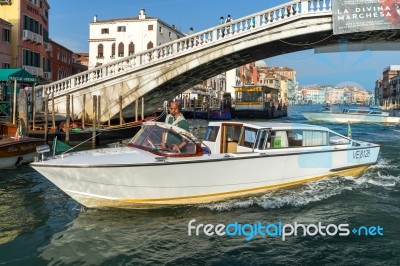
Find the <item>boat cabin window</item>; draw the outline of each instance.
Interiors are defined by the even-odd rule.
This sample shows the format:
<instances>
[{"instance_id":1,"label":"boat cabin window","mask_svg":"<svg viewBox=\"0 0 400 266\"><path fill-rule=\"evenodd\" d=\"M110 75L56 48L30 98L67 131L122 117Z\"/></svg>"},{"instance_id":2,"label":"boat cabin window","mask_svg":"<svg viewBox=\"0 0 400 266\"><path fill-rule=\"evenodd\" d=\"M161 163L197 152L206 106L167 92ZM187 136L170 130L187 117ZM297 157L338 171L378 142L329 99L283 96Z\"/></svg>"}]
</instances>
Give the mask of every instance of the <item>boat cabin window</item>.
<instances>
[{"instance_id":1,"label":"boat cabin window","mask_svg":"<svg viewBox=\"0 0 400 266\"><path fill-rule=\"evenodd\" d=\"M219 129L219 127L217 126L208 126L205 133L204 138L205 141L210 141L215 142L218 135Z\"/></svg>"},{"instance_id":2,"label":"boat cabin window","mask_svg":"<svg viewBox=\"0 0 400 266\"><path fill-rule=\"evenodd\" d=\"M266 129L262 129L264 130L259 130L258 135L257 133L257 138L256 143L254 147L256 149L263 150L267 148L269 148L270 144L268 147L267 141L269 137L270 131Z\"/></svg>"},{"instance_id":3,"label":"boat cabin window","mask_svg":"<svg viewBox=\"0 0 400 266\"><path fill-rule=\"evenodd\" d=\"M243 126L241 125L236 125L224 124L223 127L222 131L221 150L222 153L226 152L231 153L236 153L239 140L242 130Z\"/></svg>"},{"instance_id":4,"label":"boat cabin window","mask_svg":"<svg viewBox=\"0 0 400 266\"><path fill-rule=\"evenodd\" d=\"M380 111L372 111L368 114L378 115L382 115L383 113Z\"/></svg>"},{"instance_id":5,"label":"boat cabin window","mask_svg":"<svg viewBox=\"0 0 400 266\"><path fill-rule=\"evenodd\" d=\"M268 140L267 147L269 146L272 148L283 148L290 147L288 148L299 147L325 146L328 145L328 132L324 131L314 130L289 130L285 131L272 131L270 140Z\"/></svg>"},{"instance_id":6,"label":"boat cabin window","mask_svg":"<svg viewBox=\"0 0 400 266\"><path fill-rule=\"evenodd\" d=\"M324 146L328 145L328 132L324 131L310 130L304 130L303 133L302 138L303 136L302 142L302 146L309 146L307 147L314 146Z\"/></svg>"},{"instance_id":7,"label":"boat cabin window","mask_svg":"<svg viewBox=\"0 0 400 266\"><path fill-rule=\"evenodd\" d=\"M146 126L143 126L139 132L135 135L129 143L147 150L154 151L160 153L169 153L173 151L173 145L180 145L179 153L186 154L196 154L196 143L191 140L185 136L178 133L170 129L162 128L156 125L150 125ZM162 140L165 133L166 142L167 146L165 150L162 147ZM181 143L184 143L183 147L182 147Z\"/></svg>"},{"instance_id":8,"label":"boat cabin window","mask_svg":"<svg viewBox=\"0 0 400 266\"><path fill-rule=\"evenodd\" d=\"M225 127L224 125L225 135L226 139L229 141L234 141L238 143L241 132L242 126L234 126L226 125Z\"/></svg>"},{"instance_id":9,"label":"boat cabin window","mask_svg":"<svg viewBox=\"0 0 400 266\"><path fill-rule=\"evenodd\" d=\"M257 130L252 128L246 127L244 127L243 131L240 137L239 145L242 146L250 148L253 148L254 144L256 140Z\"/></svg>"},{"instance_id":10,"label":"boat cabin window","mask_svg":"<svg viewBox=\"0 0 400 266\"><path fill-rule=\"evenodd\" d=\"M268 142L270 143L270 147L273 148L283 148L288 147L288 140L287 131L282 131L278 130L280 131L272 131L271 134L271 138Z\"/></svg>"}]
</instances>

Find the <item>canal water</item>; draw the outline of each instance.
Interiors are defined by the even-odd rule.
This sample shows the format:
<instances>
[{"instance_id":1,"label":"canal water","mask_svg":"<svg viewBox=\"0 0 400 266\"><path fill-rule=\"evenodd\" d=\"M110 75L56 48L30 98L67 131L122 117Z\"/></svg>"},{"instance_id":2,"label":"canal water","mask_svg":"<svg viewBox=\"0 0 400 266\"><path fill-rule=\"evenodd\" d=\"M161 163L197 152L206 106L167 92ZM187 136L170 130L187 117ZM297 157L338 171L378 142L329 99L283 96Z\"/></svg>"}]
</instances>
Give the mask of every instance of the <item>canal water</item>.
<instances>
[{"instance_id":1,"label":"canal water","mask_svg":"<svg viewBox=\"0 0 400 266\"><path fill-rule=\"evenodd\" d=\"M309 265L313 264L334 265L400 265L400 125L393 126L354 124L352 130L353 138L378 143L382 146L378 164L371 167L360 177L340 176L308 183L289 188L271 191L260 196L190 207L178 207L155 210L115 210L87 209L70 198L27 165L15 170L0 170L0 265L143 265L148 264L161 265ZM319 110L320 106L296 106L289 109L289 117L277 120L308 123L301 115L301 111ZM215 229L218 224L229 226L231 235L206 235L199 223ZM195 134L201 134L206 121L191 120L191 128ZM317 123L331 128L343 134L347 134L347 125L339 124ZM284 240L280 233L283 227L288 232L297 226L297 235L286 235ZM257 226L266 228L264 235L256 234ZM190 235L188 228L189 222L191 226ZM196 237L196 227L199 233Z\"/></svg>"}]
</instances>

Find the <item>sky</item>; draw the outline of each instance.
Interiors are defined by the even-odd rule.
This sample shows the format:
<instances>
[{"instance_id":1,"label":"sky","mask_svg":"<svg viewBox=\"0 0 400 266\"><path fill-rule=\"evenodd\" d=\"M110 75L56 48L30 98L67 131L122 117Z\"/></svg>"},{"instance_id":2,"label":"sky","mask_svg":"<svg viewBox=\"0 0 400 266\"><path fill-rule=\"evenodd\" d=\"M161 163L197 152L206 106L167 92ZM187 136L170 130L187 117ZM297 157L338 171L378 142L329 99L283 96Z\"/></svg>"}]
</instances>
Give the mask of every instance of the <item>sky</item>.
<instances>
[{"instance_id":1,"label":"sky","mask_svg":"<svg viewBox=\"0 0 400 266\"><path fill-rule=\"evenodd\" d=\"M254 1L234 0L116 0L109 1L100 0L48 0L50 7L49 14L50 18L49 29L50 38L60 44L74 52L88 52L89 48L88 42L89 36L89 23L93 21L93 16L97 15L98 20L131 17L137 17L140 9L145 8L147 16L156 17L171 25L175 25L183 32L187 33L192 26L198 32L216 26L221 16L225 17L229 14L233 19L242 17L288 2L283 0L258 0ZM314 50L309 50L287 54L265 59L267 66L285 66L296 70L299 86L312 85L330 85L334 86L349 85L355 85L370 91L374 91L375 81L382 77L383 70L390 65L400 65L400 47L398 51L371 51L324 53L314 53Z\"/></svg>"}]
</instances>

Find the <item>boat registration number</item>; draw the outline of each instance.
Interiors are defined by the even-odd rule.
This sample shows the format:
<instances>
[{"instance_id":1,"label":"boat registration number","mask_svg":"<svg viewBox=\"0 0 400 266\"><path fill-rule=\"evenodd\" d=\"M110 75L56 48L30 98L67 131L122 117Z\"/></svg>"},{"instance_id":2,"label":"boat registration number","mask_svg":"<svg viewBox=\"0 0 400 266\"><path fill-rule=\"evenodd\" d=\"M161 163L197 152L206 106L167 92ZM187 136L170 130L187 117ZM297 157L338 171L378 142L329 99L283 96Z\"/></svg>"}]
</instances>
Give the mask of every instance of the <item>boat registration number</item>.
<instances>
[{"instance_id":1,"label":"boat registration number","mask_svg":"<svg viewBox=\"0 0 400 266\"><path fill-rule=\"evenodd\" d=\"M363 158L370 157L370 149L367 149L363 150L353 151L353 159L361 159Z\"/></svg>"}]
</instances>

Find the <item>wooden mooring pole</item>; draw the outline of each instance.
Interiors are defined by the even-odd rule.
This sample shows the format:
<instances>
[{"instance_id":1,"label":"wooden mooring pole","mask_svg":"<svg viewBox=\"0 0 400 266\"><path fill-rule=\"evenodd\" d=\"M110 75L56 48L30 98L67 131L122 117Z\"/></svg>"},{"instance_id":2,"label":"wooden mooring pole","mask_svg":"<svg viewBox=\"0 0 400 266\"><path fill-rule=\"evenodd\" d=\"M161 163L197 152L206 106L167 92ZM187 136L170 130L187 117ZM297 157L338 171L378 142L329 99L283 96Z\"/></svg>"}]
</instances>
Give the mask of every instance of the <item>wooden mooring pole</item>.
<instances>
[{"instance_id":1,"label":"wooden mooring pole","mask_svg":"<svg viewBox=\"0 0 400 266\"><path fill-rule=\"evenodd\" d=\"M97 115L97 96L95 95L93 95L93 122L92 139L92 148L95 148L96 144L96 133Z\"/></svg>"},{"instance_id":2,"label":"wooden mooring pole","mask_svg":"<svg viewBox=\"0 0 400 266\"><path fill-rule=\"evenodd\" d=\"M119 110L120 116L119 121L120 119L120 125L124 124L123 123L123 112L122 108L123 104L123 98L121 94L119 97Z\"/></svg>"},{"instance_id":3,"label":"wooden mooring pole","mask_svg":"<svg viewBox=\"0 0 400 266\"><path fill-rule=\"evenodd\" d=\"M83 97L83 103L82 118L82 128L85 129L85 120L86 112L85 108L86 104L86 94L84 94Z\"/></svg>"},{"instance_id":4,"label":"wooden mooring pole","mask_svg":"<svg viewBox=\"0 0 400 266\"><path fill-rule=\"evenodd\" d=\"M55 118L55 108L54 95L54 91L52 94L52 100L51 98L52 102L52 128L55 132L56 131Z\"/></svg>"},{"instance_id":5,"label":"wooden mooring pole","mask_svg":"<svg viewBox=\"0 0 400 266\"><path fill-rule=\"evenodd\" d=\"M70 96L68 93L66 96L66 133L65 131L66 135L65 142L68 144L70 140L70 131L69 133L70 125Z\"/></svg>"},{"instance_id":6,"label":"wooden mooring pole","mask_svg":"<svg viewBox=\"0 0 400 266\"><path fill-rule=\"evenodd\" d=\"M143 122L144 118L144 97L142 97L142 101L141 112L141 119Z\"/></svg>"},{"instance_id":7,"label":"wooden mooring pole","mask_svg":"<svg viewBox=\"0 0 400 266\"><path fill-rule=\"evenodd\" d=\"M44 132L44 137L47 144L48 141L48 108L49 110L48 105L48 95L46 92L45 97L45 118L44 116L45 121Z\"/></svg>"}]
</instances>

